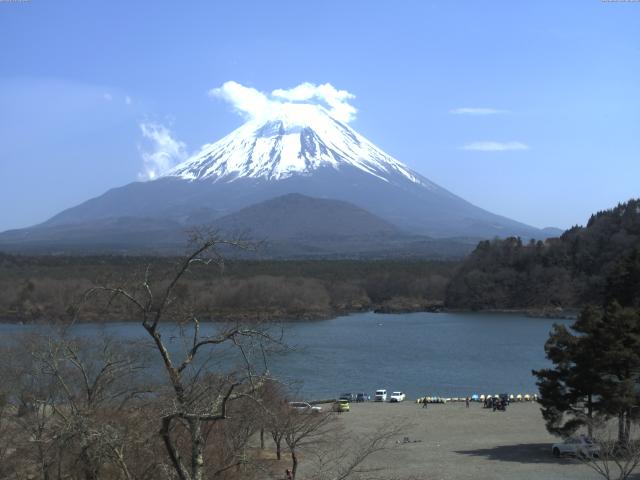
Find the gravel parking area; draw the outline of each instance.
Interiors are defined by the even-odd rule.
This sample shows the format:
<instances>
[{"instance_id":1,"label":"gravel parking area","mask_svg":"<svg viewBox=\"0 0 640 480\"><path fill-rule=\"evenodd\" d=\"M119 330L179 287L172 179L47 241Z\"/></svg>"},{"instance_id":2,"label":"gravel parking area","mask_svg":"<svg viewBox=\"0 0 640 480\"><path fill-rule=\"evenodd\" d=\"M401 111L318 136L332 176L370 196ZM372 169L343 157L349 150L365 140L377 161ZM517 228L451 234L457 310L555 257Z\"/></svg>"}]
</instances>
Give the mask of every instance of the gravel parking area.
<instances>
[{"instance_id":1,"label":"gravel parking area","mask_svg":"<svg viewBox=\"0 0 640 480\"><path fill-rule=\"evenodd\" d=\"M395 404L371 402L351 405L351 412L340 415L348 430L357 434L366 435L390 422L406 425L406 428L392 449L379 453L367 460L367 466L382 467L381 478L404 478L409 477L432 480L498 479L519 480L535 479L572 480L588 480L601 478L587 466L575 459L569 458L556 459L551 455L551 444L558 440L547 433L537 403L514 403L504 412L494 412L490 409L485 409L478 403L472 403L467 410L464 403L432 404L425 408L410 401ZM403 442L407 436L409 443Z\"/></svg>"}]
</instances>

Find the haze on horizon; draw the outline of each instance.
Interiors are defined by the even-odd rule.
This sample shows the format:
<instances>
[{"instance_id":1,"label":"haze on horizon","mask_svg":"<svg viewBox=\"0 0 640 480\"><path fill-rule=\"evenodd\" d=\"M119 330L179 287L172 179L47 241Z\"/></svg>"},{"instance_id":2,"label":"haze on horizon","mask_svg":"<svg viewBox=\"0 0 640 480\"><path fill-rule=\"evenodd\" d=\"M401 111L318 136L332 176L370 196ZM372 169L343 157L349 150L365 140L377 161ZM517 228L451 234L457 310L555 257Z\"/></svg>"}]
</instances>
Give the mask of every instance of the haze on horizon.
<instances>
[{"instance_id":1,"label":"haze on horizon","mask_svg":"<svg viewBox=\"0 0 640 480\"><path fill-rule=\"evenodd\" d=\"M29 226L118 185L154 177L235 129L246 120L287 102L319 103L399 160L431 180L484 209L539 227L584 224L590 214L640 194L640 3L610 2L456 2L408 2L403 4L359 2L324 2L321 7L291 2L235 2L223 5L152 2L88 4L74 0L63 3L34 1L0 3L0 37L6 47L0 65L0 141L4 148L0 161L0 230Z\"/></svg>"}]
</instances>

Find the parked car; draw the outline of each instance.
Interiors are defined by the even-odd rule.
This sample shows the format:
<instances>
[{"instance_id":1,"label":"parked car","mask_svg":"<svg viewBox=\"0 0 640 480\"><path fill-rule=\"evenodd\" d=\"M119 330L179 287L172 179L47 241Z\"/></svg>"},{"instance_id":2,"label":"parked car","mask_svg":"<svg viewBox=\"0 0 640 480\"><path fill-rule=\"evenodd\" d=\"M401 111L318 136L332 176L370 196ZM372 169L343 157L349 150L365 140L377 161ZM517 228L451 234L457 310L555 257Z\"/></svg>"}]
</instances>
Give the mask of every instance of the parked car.
<instances>
[{"instance_id":1,"label":"parked car","mask_svg":"<svg viewBox=\"0 0 640 480\"><path fill-rule=\"evenodd\" d=\"M380 389L375 391L374 401L379 402L385 402L387 399L387 391L384 389Z\"/></svg>"},{"instance_id":2,"label":"parked car","mask_svg":"<svg viewBox=\"0 0 640 480\"><path fill-rule=\"evenodd\" d=\"M401 402L405 400L406 396L403 392L399 391L394 391L390 396L390 400L388 401L396 403L397 402Z\"/></svg>"},{"instance_id":3,"label":"parked car","mask_svg":"<svg viewBox=\"0 0 640 480\"><path fill-rule=\"evenodd\" d=\"M570 455L588 457L599 457L601 448L600 446L584 435L576 437L569 437L563 442L552 444L552 453L555 457L559 457L563 455Z\"/></svg>"},{"instance_id":4,"label":"parked car","mask_svg":"<svg viewBox=\"0 0 640 480\"><path fill-rule=\"evenodd\" d=\"M343 399L336 400L333 404L332 408L334 412L349 412L350 410L350 404L347 400Z\"/></svg>"},{"instance_id":5,"label":"parked car","mask_svg":"<svg viewBox=\"0 0 640 480\"><path fill-rule=\"evenodd\" d=\"M352 402L356 401L356 396L352 393L344 393L339 396L339 399L343 399L349 401L347 402Z\"/></svg>"},{"instance_id":6,"label":"parked car","mask_svg":"<svg viewBox=\"0 0 640 480\"><path fill-rule=\"evenodd\" d=\"M295 410L301 412L311 412L313 413L322 411L322 407L318 406L314 406L306 402L289 402L289 406Z\"/></svg>"},{"instance_id":7,"label":"parked car","mask_svg":"<svg viewBox=\"0 0 640 480\"><path fill-rule=\"evenodd\" d=\"M367 394L363 392L361 392L356 394L356 400L354 400L358 403L363 402L370 401L370 395Z\"/></svg>"}]
</instances>

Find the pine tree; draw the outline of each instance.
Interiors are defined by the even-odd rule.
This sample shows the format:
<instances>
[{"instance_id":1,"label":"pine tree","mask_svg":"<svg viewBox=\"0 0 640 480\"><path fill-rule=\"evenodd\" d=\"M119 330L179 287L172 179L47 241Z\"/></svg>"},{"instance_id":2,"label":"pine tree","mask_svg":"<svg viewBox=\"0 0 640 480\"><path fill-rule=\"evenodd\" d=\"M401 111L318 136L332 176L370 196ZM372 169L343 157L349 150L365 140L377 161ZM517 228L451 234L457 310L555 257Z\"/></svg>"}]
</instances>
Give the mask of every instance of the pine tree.
<instances>
[{"instance_id":1,"label":"pine tree","mask_svg":"<svg viewBox=\"0 0 640 480\"><path fill-rule=\"evenodd\" d=\"M601 379L596 386L596 392L600 399L598 409L603 415L618 417L618 441L624 444L628 443L631 424L638 412L637 408L640 404L640 311L622 307L616 302L612 302L594 323L595 329L588 334L595 347L594 356L597 360L597 368Z\"/></svg>"},{"instance_id":2,"label":"pine tree","mask_svg":"<svg viewBox=\"0 0 640 480\"><path fill-rule=\"evenodd\" d=\"M636 307L640 307L640 248L636 247L631 253L622 259L607 280L606 297L609 302L615 301L619 302L622 306Z\"/></svg>"},{"instance_id":3,"label":"pine tree","mask_svg":"<svg viewBox=\"0 0 640 480\"><path fill-rule=\"evenodd\" d=\"M549 432L563 436L570 435L585 425L592 435L591 429L595 418L605 418L618 417L618 441L624 443L628 442L631 423L639 412L637 408L640 404L639 382L640 378L640 311L623 308L615 302L603 311L590 307L583 310L578 319L569 330L563 326L555 325L545 346L546 356L555 367L532 372L537 376L541 396L542 414Z\"/></svg>"},{"instance_id":4,"label":"pine tree","mask_svg":"<svg viewBox=\"0 0 640 480\"><path fill-rule=\"evenodd\" d=\"M539 388L542 414L549 432L564 437L569 436L583 426L587 427L591 436L595 411L594 404L595 391L598 380L598 374L589 361L591 346L582 339L568 330L565 326L555 325L545 345L546 356L554 364L554 368L544 369L532 372L538 379L537 384Z\"/></svg>"}]
</instances>

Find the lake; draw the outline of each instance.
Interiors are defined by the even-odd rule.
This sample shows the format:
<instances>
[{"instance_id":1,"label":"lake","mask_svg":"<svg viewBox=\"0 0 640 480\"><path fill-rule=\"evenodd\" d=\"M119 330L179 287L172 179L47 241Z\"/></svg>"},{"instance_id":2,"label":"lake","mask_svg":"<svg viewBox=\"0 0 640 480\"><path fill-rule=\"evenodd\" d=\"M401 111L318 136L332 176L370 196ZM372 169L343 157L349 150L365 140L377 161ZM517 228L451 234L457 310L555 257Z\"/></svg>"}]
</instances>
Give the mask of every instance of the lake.
<instances>
[{"instance_id":1,"label":"lake","mask_svg":"<svg viewBox=\"0 0 640 480\"><path fill-rule=\"evenodd\" d=\"M285 341L294 350L269 358L270 369L276 376L296 385L302 397L310 399L329 398L343 392L367 392L372 394L375 389L402 390L411 398L424 395L457 396L487 393L533 393L537 391L531 371L549 365L544 355L544 345L553 323L571 324L571 320L556 320L533 318L518 314L474 313L427 313L393 314L360 313L321 321L283 323ZM128 339L145 338L146 334L138 323L82 324L73 328L81 335L111 335ZM0 335L9 335L34 327L11 324L0 324ZM208 323L205 330L216 328Z\"/></svg>"}]
</instances>

